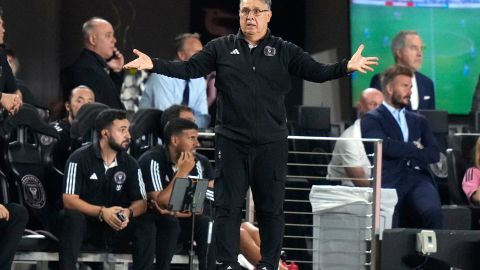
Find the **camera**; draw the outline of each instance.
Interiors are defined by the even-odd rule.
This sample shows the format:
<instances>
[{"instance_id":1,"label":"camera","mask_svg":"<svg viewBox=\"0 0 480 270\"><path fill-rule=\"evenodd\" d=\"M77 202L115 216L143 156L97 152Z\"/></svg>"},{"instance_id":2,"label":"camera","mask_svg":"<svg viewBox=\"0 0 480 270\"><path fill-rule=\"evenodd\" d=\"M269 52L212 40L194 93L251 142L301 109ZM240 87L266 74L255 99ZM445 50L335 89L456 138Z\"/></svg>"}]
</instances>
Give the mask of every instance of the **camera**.
<instances>
[{"instance_id":1,"label":"camera","mask_svg":"<svg viewBox=\"0 0 480 270\"><path fill-rule=\"evenodd\" d=\"M124 222L126 220L126 216L125 216L123 211L121 211L116 214L118 218L121 222Z\"/></svg>"}]
</instances>

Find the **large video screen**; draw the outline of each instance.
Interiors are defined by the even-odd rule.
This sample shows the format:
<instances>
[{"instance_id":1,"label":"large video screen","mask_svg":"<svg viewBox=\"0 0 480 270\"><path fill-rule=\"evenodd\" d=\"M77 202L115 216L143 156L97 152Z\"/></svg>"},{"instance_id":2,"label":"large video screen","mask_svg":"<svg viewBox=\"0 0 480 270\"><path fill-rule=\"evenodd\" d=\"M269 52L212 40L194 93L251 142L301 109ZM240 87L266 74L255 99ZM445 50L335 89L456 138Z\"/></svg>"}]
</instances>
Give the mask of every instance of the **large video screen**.
<instances>
[{"instance_id":1,"label":"large video screen","mask_svg":"<svg viewBox=\"0 0 480 270\"><path fill-rule=\"evenodd\" d=\"M425 46L423 58L423 64L420 71L434 81L436 97L436 108L446 110L451 114L469 114L473 95L480 71L480 58L478 47L480 40L480 0L442 0L393 1L377 0L351 0L351 46L353 51L362 43L366 45L364 55L380 57L380 64L373 74L354 74L352 78L353 96L352 104L358 101L360 92L369 86L371 77L377 72L381 72L394 63L390 47L391 41L397 32L404 30L416 30L420 35Z\"/></svg>"}]
</instances>

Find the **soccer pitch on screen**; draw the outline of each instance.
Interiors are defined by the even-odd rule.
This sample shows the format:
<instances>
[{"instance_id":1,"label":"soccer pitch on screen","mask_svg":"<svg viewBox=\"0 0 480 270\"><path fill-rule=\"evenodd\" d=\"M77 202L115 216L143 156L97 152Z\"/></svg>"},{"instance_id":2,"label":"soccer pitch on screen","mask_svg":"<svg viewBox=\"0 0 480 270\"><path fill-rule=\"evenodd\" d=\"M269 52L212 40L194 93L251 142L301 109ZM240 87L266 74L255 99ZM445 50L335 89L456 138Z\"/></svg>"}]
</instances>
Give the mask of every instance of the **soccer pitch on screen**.
<instances>
[{"instance_id":1,"label":"soccer pitch on screen","mask_svg":"<svg viewBox=\"0 0 480 270\"><path fill-rule=\"evenodd\" d=\"M369 86L371 78L375 73L383 71L394 63L390 47L391 41L397 32L404 30L415 30L421 35L425 48L423 58L423 64L420 71L434 81L436 97L436 108L446 110L451 114L469 114L473 95L480 71L480 58L478 45L480 41L480 0L462 1L389 1L367 0L351 0L351 49L356 50L361 43L365 44L364 56L378 56L381 60L374 73L363 74L356 72L352 77L353 104L357 104L361 91Z\"/></svg>"}]
</instances>

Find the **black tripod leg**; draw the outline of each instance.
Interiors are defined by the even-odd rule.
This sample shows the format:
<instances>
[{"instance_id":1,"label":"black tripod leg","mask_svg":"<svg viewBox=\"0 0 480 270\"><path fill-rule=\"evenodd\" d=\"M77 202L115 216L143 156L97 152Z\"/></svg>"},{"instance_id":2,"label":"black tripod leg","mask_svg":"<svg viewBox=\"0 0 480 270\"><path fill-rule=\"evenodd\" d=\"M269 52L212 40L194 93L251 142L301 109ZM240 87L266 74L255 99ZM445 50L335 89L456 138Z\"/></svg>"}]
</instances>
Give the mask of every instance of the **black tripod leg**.
<instances>
[{"instance_id":1,"label":"black tripod leg","mask_svg":"<svg viewBox=\"0 0 480 270\"><path fill-rule=\"evenodd\" d=\"M191 239L189 255L189 269L191 270L195 269L193 268L194 250L194 237L195 219L195 214L193 211L192 216L191 234Z\"/></svg>"}]
</instances>

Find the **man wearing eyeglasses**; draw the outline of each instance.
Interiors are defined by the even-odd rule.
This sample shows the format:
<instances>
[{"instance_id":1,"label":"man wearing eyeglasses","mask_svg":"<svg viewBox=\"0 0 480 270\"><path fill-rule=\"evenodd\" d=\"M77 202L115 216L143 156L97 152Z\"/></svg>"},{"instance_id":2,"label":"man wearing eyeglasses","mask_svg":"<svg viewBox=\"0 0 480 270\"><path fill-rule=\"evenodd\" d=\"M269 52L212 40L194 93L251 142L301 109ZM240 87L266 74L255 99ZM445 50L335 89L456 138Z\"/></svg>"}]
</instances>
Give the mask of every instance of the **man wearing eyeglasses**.
<instances>
[{"instance_id":1,"label":"man wearing eyeglasses","mask_svg":"<svg viewBox=\"0 0 480 270\"><path fill-rule=\"evenodd\" d=\"M133 51L139 57L128 64L124 68L150 69L154 72L177 78L196 78L216 70L217 103L216 134L215 189L216 218L214 227L217 269L241 269L236 260L239 250L239 230L241 218L241 211L247 189L251 188L255 204L256 216L260 227L261 247L261 259L256 268L264 270L277 269L284 229L283 205L288 153L285 101L285 95L289 92L292 75L311 81L322 82L338 78L355 71L365 72L374 70L370 67L377 64L377 57L362 57L363 44L350 59L329 65L316 62L299 47L271 34L268 25L272 17L271 0L241 0L239 9L240 29L236 35L228 35L209 42L205 47L186 62L171 62L153 59L137 50Z\"/></svg>"},{"instance_id":2,"label":"man wearing eyeglasses","mask_svg":"<svg viewBox=\"0 0 480 270\"><path fill-rule=\"evenodd\" d=\"M417 31L407 30L409 31L401 31L393 38L391 48L396 64L402 65L410 68L414 71L414 75L412 78L412 92L410 104L407 108L414 110L429 109L435 109L435 94L433 81L425 75L418 71L422 65L423 59L423 45L422 40ZM378 89L381 89L380 74L376 74L371 80L370 87Z\"/></svg>"}]
</instances>

